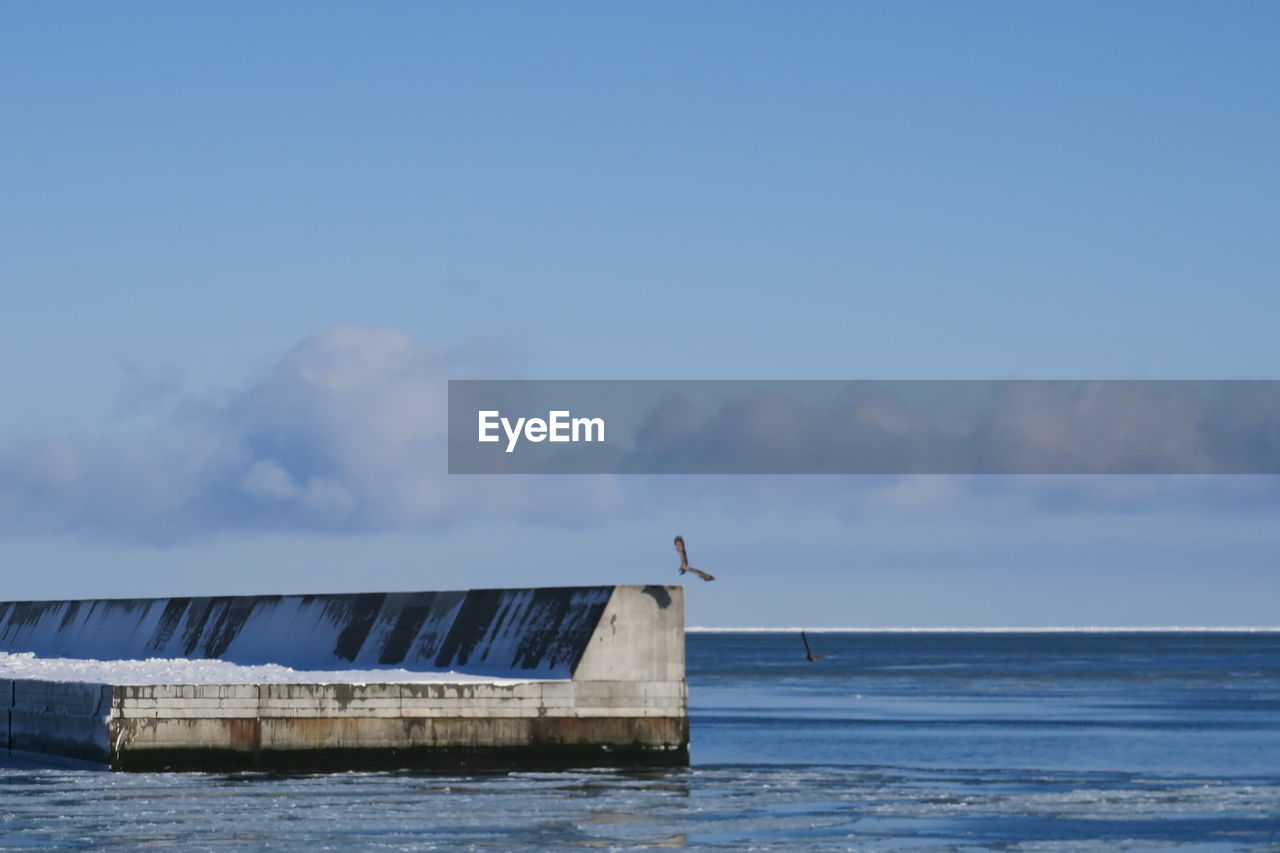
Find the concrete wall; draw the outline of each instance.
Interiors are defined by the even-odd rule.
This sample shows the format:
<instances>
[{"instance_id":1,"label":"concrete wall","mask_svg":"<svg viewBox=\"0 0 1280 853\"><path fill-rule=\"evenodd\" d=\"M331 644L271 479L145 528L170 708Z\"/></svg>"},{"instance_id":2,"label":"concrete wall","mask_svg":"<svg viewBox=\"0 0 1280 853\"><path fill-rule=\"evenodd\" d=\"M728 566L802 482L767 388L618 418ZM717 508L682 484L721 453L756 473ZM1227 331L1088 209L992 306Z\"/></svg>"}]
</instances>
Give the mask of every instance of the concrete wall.
<instances>
[{"instance_id":1,"label":"concrete wall","mask_svg":"<svg viewBox=\"0 0 1280 853\"><path fill-rule=\"evenodd\" d=\"M590 587L355 594L14 602L0 602L0 651L33 652L40 656L96 659L213 658L244 664L275 663L300 669L401 667L413 670L460 670L480 674L570 677L615 587Z\"/></svg>"},{"instance_id":2,"label":"concrete wall","mask_svg":"<svg viewBox=\"0 0 1280 853\"><path fill-rule=\"evenodd\" d=\"M75 682L51 682L23 679L0 679L0 741L7 751L35 755L51 755L98 765L105 765L109 759L108 722L113 712L113 691L110 685Z\"/></svg>"},{"instance_id":3,"label":"concrete wall","mask_svg":"<svg viewBox=\"0 0 1280 853\"><path fill-rule=\"evenodd\" d=\"M682 764L687 762L687 696L683 682L577 682L556 680L516 684L234 685L115 687L113 714L108 724L112 766L123 769L250 767L307 769L311 767L456 766L458 756L490 766L546 766L558 757L570 764Z\"/></svg>"},{"instance_id":4,"label":"concrete wall","mask_svg":"<svg viewBox=\"0 0 1280 853\"><path fill-rule=\"evenodd\" d=\"M375 633L386 612L414 623L413 635L420 638L424 624L449 625L445 640L435 639L435 649L453 641L452 662L467 648L464 670L484 672L495 660L527 662L533 672L557 671L569 677L502 683L119 685L0 680L0 748L61 756L119 769L211 769L234 768L333 769L364 767L524 767L687 764L687 692L684 676L683 589L663 586L602 588L405 594L389 605L386 597L363 620L384 650L387 633ZM127 604L63 602L5 609L10 648L39 641L62 649L98 648L88 631L96 622L82 612L105 614L117 628L130 613L147 645L156 643L155 609L177 610L170 600L135 600ZM246 600L236 637L262 636L263 625L276 625L279 610ZM455 595L452 620L405 617L405 601L440 601L443 595ZM261 641L252 646L271 663L298 653L298 637L284 634L280 654ZM50 638L46 628L54 615L74 630L75 643ZM490 615L462 619L469 602ZM551 639L539 633L565 626L569 636ZM320 640L332 638L329 623L321 622ZM476 639L466 642L446 638L457 633Z\"/></svg>"},{"instance_id":5,"label":"concrete wall","mask_svg":"<svg viewBox=\"0 0 1280 853\"><path fill-rule=\"evenodd\" d=\"M646 682L683 682L685 677L684 590L678 586L620 586L615 588L592 633L573 672L575 681L603 680L608 681L623 679Z\"/></svg>"}]
</instances>

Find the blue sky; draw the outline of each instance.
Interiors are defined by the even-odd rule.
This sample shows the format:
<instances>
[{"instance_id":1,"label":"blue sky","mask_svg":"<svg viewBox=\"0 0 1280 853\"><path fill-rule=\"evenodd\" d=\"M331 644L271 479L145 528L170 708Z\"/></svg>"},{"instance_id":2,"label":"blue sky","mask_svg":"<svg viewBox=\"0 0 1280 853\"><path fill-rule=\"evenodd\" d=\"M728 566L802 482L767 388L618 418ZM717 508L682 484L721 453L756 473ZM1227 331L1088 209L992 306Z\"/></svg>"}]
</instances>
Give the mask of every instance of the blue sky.
<instances>
[{"instance_id":1,"label":"blue sky","mask_svg":"<svg viewBox=\"0 0 1280 853\"><path fill-rule=\"evenodd\" d=\"M675 579L671 535L685 534L693 560L722 578L689 598L692 624L1274 624L1279 545L1270 486L1251 482L832 481L444 479L438 403L448 376L559 378L1275 378L1280 204L1279 10L1272 4L759 3L619 4L9 4L0 17L0 289L0 504L8 597L459 587Z\"/></svg>"}]
</instances>

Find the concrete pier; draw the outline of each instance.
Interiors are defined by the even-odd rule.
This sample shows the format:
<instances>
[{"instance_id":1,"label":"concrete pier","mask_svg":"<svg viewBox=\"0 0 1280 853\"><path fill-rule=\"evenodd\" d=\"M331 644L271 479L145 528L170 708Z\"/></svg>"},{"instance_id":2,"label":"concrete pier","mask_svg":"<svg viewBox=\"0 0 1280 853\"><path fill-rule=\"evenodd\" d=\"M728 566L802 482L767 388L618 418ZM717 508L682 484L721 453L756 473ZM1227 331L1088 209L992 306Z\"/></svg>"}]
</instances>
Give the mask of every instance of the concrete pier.
<instances>
[{"instance_id":1,"label":"concrete pier","mask_svg":"<svg viewBox=\"0 0 1280 853\"><path fill-rule=\"evenodd\" d=\"M669 586L616 586L459 592L0 603L0 651L79 659L214 658L247 665L273 663L298 669L378 668L491 676L493 680L468 682L393 680L347 683L119 684L0 678L0 748L122 770L341 769L398 767L451 769L680 765L688 762L687 692L684 677L683 589Z\"/></svg>"}]
</instances>

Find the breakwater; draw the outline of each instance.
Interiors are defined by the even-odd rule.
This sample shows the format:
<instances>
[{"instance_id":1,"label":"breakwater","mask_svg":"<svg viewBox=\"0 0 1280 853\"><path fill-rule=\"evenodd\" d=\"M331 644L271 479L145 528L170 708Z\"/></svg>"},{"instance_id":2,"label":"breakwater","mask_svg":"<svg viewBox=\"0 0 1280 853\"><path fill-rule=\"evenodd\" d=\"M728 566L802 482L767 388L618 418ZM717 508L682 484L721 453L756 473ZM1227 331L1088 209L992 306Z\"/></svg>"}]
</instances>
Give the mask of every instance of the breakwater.
<instances>
[{"instance_id":1,"label":"breakwater","mask_svg":"<svg viewBox=\"0 0 1280 853\"><path fill-rule=\"evenodd\" d=\"M0 651L87 660L218 660L244 665L275 664L301 670L359 670L360 682L182 684L169 675L167 683L74 682L0 677L0 748L126 769L592 766L687 763L688 720L684 665L683 589L671 586L601 586L440 592L23 602L0 603ZM450 683L449 673L468 675L466 683ZM382 682L377 670L401 673Z\"/></svg>"}]
</instances>

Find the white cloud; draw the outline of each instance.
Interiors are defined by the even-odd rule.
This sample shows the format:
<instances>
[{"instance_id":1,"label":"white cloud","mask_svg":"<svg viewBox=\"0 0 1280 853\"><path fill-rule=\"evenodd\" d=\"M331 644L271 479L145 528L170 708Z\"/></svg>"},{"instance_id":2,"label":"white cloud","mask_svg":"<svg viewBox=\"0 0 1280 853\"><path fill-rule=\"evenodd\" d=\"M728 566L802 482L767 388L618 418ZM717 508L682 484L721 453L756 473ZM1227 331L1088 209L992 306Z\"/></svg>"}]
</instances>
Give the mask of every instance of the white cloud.
<instances>
[{"instance_id":1,"label":"white cloud","mask_svg":"<svg viewBox=\"0 0 1280 853\"><path fill-rule=\"evenodd\" d=\"M77 531L116 538L168 542L230 530L275 529L379 530L448 523L480 512L490 517L525 517L567 523L608 511L619 498L616 488L591 477L567 484L532 478L500 483L490 478L449 478L446 473L447 379L471 369L464 356L423 345L397 330L346 325L315 333L283 356L265 376L216 401L189 398L155 428L130 435L44 437L0 446L0 505L7 528L17 532Z\"/></svg>"},{"instance_id":2,"label":"white cloud","mask_svg":"<svg viewBox=\"0 0 1280 853\"><path fill-rule=\"evenodd\" d=\"M0 524L10 533L74 532L140 542L167 543L238 531L350 532L412 529L476 521L520 520L569 526L591 524L610 517L679 513L693 519L706 512L731 510L755 521L819 515L841 520L904 517L950 519L996 511L1008 518L1067 513L1151 511L1160 507L1199 512L1206 507L1235 512L1274 505L1280 496L1276 477L636 477L583 476L451 477L447 474L447 379L475 372L467 357L425 345L394 329L340 326L313 334L283 356L263 376L218 399L185 398L154 427L130 434L50 436L0 442ZM775 435L790 418L777 406L760 411L756 426ZM911 431L899 412L880 405L874 419L898 433ZM1008 417L1023 416L1031 402L1024 401Z\"/></svg>"}]
</instances>

